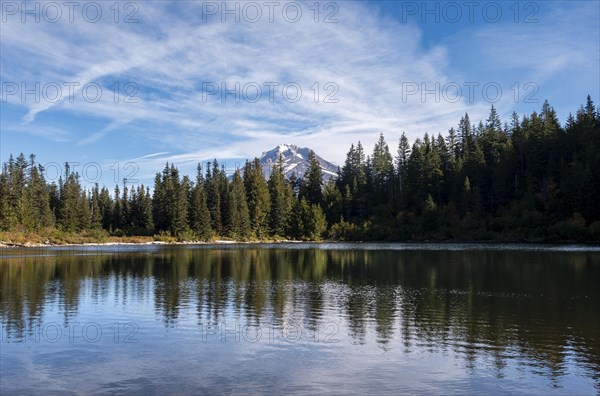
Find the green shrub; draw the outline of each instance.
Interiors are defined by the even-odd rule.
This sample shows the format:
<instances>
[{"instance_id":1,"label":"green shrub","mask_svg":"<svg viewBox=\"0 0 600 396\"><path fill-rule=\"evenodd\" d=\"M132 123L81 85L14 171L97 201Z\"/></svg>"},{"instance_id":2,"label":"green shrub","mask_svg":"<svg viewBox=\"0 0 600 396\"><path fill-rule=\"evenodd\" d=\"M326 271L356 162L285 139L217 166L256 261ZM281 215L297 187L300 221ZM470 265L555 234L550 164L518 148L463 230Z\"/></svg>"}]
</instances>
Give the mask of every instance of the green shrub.
<instances>
[{"instance_id":1,"label":"green shrub","mask_svg":"<svg viewBox=\"0 0 600 396\"><path fill-rule=\"evenodd\" d=\"M199 239L197 235L194 232L190 230L184 230L186 231L178 232L176 240L179 242L189 242L198 241Z\"/></svg>"},{"instance_id":2,"label":"green shrub","mask_svg":"<svg viewBox=\"0 0 600 396\"><path fill-rule=\"evenodd\" d=\"M154 241L164 242L169 243L173 243L177 241L177 238L173 237L169 231L160 231L159 234L155 234L153 237Z\"/></svg>"}]
</instances>

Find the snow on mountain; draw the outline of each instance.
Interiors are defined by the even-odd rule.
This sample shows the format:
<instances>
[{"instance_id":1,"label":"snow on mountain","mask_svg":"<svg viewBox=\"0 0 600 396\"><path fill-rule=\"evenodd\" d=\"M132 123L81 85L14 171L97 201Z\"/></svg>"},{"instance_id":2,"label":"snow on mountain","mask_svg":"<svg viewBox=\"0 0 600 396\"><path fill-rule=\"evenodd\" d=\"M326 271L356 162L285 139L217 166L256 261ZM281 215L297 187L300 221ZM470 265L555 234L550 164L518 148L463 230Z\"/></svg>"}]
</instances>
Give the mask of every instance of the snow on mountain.
<instances>
[{"instance_id":1,"label":"snow on mountain","mask_svg":"<svg viewBox=\"0 0 600 396\"><path fill-rule=\"evenodd\" d=\"M286 144L281 144L269 151L261 153L260 161L266 178L269 178L273 166L279 161L279 155L282 156L284 167L284 173L287 178L291 177L295 173L297 177L301 178L309 169L310 164L308 159L311 150L305 147L301 148L294 145ZM326 182L331 178L336 179L338 176L338 166L322 158L317 155L317 159L321 167L323 175L323 181Z\"/></svg>"}]
</instances>

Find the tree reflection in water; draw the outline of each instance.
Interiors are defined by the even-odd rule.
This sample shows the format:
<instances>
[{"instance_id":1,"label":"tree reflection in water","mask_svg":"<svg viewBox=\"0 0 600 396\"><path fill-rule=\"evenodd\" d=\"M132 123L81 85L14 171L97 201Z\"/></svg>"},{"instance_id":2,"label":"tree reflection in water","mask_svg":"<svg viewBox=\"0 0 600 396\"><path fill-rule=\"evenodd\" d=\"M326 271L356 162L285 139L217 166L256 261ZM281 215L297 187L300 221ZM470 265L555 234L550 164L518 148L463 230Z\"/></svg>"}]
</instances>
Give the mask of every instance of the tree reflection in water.
<instances>
[{"instance_id":1,"label":"tree reflection in water","mask_svg":"<svg viewBox=\"0 0 600 396\"><path fill-rule=\"evenodd\" d=\"M600 374L600 256L592 252L558 252L499 250L462 251L458 250L343 250L256 248L231 249L165 248L152 252L78 255L72 254L3 258L0 264L0 312L5 340L18 341L43 324L45 308L57 304L67 324L78 313L83 298L95 306L141 304L151 307L167 327L177 327L182 315L196 314L198 326L223 321L280 327L295 321L313 332L328 321L339 322L346 333L337 335L353 344L364 344L372 333L382 349L402 348L408 353L419 348L460 354L472 368L477 356L488 355L500 377L508 359L517 358L532 361L551 378L563 373L566 356L575 356L598 385Z\"/></svg>"}]
</instances>

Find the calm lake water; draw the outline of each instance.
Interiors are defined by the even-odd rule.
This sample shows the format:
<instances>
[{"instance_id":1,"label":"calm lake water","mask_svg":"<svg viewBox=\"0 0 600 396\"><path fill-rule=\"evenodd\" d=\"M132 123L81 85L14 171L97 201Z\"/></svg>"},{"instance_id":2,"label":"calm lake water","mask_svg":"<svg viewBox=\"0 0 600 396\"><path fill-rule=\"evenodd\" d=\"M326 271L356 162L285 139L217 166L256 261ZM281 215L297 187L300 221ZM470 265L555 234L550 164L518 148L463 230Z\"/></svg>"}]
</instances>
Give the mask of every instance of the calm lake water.
<instances>
[{"instance_id":1,"label":"calm lake water","mask_svg":"<svg viewBox=\"0 0 600 396\"><path fill-rule=\"evenodd\" d=\"M276 245L104 247L0 250L0 394L110 394L287 393L314 394L485 393L596 394L600 392L600 248L577 246L443 244L280 244Z\"/></svg>"}]
</instances>

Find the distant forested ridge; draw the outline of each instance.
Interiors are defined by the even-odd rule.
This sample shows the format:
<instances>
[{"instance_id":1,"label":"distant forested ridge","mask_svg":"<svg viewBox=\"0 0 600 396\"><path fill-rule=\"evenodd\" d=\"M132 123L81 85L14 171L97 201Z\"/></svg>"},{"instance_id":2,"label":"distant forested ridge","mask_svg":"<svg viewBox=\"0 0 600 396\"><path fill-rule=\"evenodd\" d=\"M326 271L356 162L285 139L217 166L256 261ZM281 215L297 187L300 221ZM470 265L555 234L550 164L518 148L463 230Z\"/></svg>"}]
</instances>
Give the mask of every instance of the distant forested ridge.
<instances>
[{"instance_id":1,"label":"distant forested ridge","mask_svg":"<svg viewBox=\"0 0 600 396\"><path fill-rule=\"evenodd\" d=\"M303 179L284 177L282 163L275 164L268 180L264 178L259 159L249 161L229 179L218 161L199 165L195 177L182 176L173 164L168 164L155 177L153 190L143 186L115 188L112 193L105 187L83 188L79 175L66 166L66 173L56 182L46 183L43 169L32 154L28 159L22 154L4 163L0 177L0 230L19 233L53 229L74 233L93 230L112 235L169 235L182 240L210 240L221 236L241 240L284 238L300 240L332 239L337 240L481 240L542 241L560 240L600 241L600 113L588 95L587 102L561 126L553 108L546 101L540 111L520 118L515 112L508 122L502 123L493 105L487 120L472 123L467 113L446 135L424 135L411 145L404 133L391 150L382 133L371 154L367 154L360 142L351 146L338 179L323 185L321 169L313 152L310 157L310 168Z\"/></svg>"}]
</instances>

